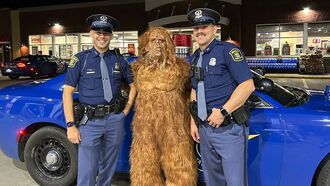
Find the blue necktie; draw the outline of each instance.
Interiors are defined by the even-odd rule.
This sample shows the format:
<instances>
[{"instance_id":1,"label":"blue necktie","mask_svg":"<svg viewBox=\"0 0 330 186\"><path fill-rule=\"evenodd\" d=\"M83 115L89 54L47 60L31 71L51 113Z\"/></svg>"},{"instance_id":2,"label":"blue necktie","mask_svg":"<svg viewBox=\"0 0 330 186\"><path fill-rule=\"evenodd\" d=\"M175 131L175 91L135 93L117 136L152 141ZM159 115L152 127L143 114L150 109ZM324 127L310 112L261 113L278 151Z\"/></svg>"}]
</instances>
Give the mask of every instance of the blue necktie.
<instances>
[{"instance_id":1,"label":"blue necktie","mask_svg":"<svg viewBox=\"0 0 330 186\"><path fill-rule=\"evenodd\" d=\"M198 114L199 117L203 122L207 117L206 103L205 99L204 82L205 81L199 81L198 83L197 92L197 96ZM202 67L202 57L204 52L200 52L199 57L197 64L197 67Z\"/></svg>"},{"instance_id":2,"label":"blue necktie","mask_svg":"<svg viewBox=\"0 0 330 186\"><path fill-rule=\"evenodd\" d=\"M100 64L101 73L103 89L104 95L104 99L108 102L110 102L113 96L110 82L108 70L104 59L104 54L101 54L99 55L101 59Z\"/></svg>"}]
</instances>

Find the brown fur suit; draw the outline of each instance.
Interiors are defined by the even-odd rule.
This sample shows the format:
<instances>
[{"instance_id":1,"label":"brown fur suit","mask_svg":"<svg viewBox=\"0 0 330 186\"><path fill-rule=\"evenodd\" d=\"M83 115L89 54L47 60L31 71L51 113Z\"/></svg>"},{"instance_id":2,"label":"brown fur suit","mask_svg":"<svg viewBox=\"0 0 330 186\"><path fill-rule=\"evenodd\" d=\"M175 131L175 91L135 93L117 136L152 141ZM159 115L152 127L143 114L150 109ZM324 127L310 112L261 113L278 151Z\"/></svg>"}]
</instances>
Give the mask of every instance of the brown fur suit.
<instances>
[{"instance_id":1,"label":"brown fur suit","mask_svg":"<svg viewBox=\"0 0 330 186\"><path fill-rule=\"evenodd\" d=\"M174 45L170 35L167 30L161 27L150 28L144 35L139 37L139 53L142 57L132 65L134 80L138 93L135 104L135 116L132 127L133 131L133 140L130 157L131 165L131 186L192 186L196 185L197 173L196 160L194 155L193 146L189 131L190 121L190 116L187 109L187 97L185 97L185 86L189 79L189 66L187 62L182 59L175 57L174 49Z\"/></svg>"}]
</instances>

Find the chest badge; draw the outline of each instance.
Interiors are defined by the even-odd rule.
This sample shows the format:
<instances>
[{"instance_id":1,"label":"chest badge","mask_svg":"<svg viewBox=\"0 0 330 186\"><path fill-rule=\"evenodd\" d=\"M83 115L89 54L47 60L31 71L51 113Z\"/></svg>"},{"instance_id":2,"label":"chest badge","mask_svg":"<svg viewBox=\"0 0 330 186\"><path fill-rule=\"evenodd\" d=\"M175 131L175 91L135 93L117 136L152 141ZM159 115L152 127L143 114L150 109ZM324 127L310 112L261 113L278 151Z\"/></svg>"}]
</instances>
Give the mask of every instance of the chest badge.
<instances>
[{"instance_id":1,"label":"chest badge","mask_svg":"<svg viewBox=\"0 0 330 186\"><path fill-rule=\"evenodd\" d=\"M211 58L209 62L210 67L211 66L215 66L216 64L216 58Z\"/></svg>"}]
</instances>

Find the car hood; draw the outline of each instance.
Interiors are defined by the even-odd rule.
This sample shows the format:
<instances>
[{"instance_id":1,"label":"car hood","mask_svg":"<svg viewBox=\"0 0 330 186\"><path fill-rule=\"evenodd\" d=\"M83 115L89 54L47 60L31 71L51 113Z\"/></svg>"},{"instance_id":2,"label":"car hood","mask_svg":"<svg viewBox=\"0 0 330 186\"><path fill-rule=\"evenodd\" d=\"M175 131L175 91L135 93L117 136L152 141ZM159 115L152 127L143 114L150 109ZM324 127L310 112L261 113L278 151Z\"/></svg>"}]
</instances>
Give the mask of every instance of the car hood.
<instances>
[{"instance_id":1,"label":"car hood","mask_svg":"<svg viewBox=\"0 0 330 186\"><path fill-rule=\"evenodd\" d=\"M0 95L6 95L25 96L29 96L38 97L38 96L42 97L47 96L49 97L58 96L57 94L62 94L62 87L64 79L64 75L62 74L52 79L38 80L20 83L8 86L2 89L0 89Z\"/></svg>"},{"instance_id":2,"label":"car hood","mask_svg":"<svg viewBox=\"0 0 330 186\"><path fill-rule=\"evenodd\" d=\"M302 108L310 110L320 111L321 112L323 111L330 112L330 100L327 101L323 91L310 90L310 97L308 102L303 105L302 104Z\"/></svg>"},{"instance_id":3,"label":"car hood","mask_svg":"<svg viewBox=\"0 0 330 186\"><path fill-rule=\"evenodd\" d=\"M8 91L12 92L10 91L17 90L21 90L32 89L30 88L41 84L45 82L45 80L35 80L37 81L32 81L26 82L10 85L4 88L0 89L0 92L3 93Z\"/></svg>"}]
</instances>

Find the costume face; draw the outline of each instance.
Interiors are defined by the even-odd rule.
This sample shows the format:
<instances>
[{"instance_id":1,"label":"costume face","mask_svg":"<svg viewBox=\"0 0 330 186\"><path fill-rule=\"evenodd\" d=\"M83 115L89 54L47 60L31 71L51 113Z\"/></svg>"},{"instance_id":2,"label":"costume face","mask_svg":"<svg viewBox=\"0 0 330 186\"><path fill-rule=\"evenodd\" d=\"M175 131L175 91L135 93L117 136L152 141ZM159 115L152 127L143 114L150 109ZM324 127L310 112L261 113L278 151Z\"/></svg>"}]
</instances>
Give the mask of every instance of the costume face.
<instances>
[{"instance_id":1,"label":"costume face","mask_svg":"<svg viewBox=\"0 0 330 186\"><path fill-rule=\"evenodd\" d=\"M208 24L210 25L205 25L195 26L193 29L193 36L195 40L199 45L201 47L207 47L210 42L212 42L215 37L216 32L217 30L217 26L212 24Z\"/></svg>"},{"instance_id":2,"label":"costume face","mask_svg":"<svg viewBox=\"0 0 330 186\"><path fill-rule=\"evenodd\" d=\"M146 50L148 51L148 55L152 58L158 58L162 56L164 52L165 48L165 41L166 41L164 36L160 33L156 31L152 31L154 32L151 32L148 39L149 39L149 41L147 45Z\"/></svg>"},{"instance_id":3,"label":"costume face","mask_svg":"<svg viewBox=\"0 0 330 186\"><path fill-rule=\"evenodd\" d=\"M90 36L94 45L95 49L100 52L102 52L108 50L111 38L112 38L112 34L108 32L103 32L92 30L90 32Z\"/></svg>"},{"instance_id":4,"label":"costume face","mask_svg":"<svg viewBox=\"0 0 330 186\"><path fill-rule=\"evenodd\" d=\"M157 30L153 30L155 31L151 31L148 38L148 42L145 49L147 53L146 58L146 59L149 63L156 64L165 63L166 57L167 59L166 48L166 39L164 33L161 32Z\"/></svg>"}]
</instances>

